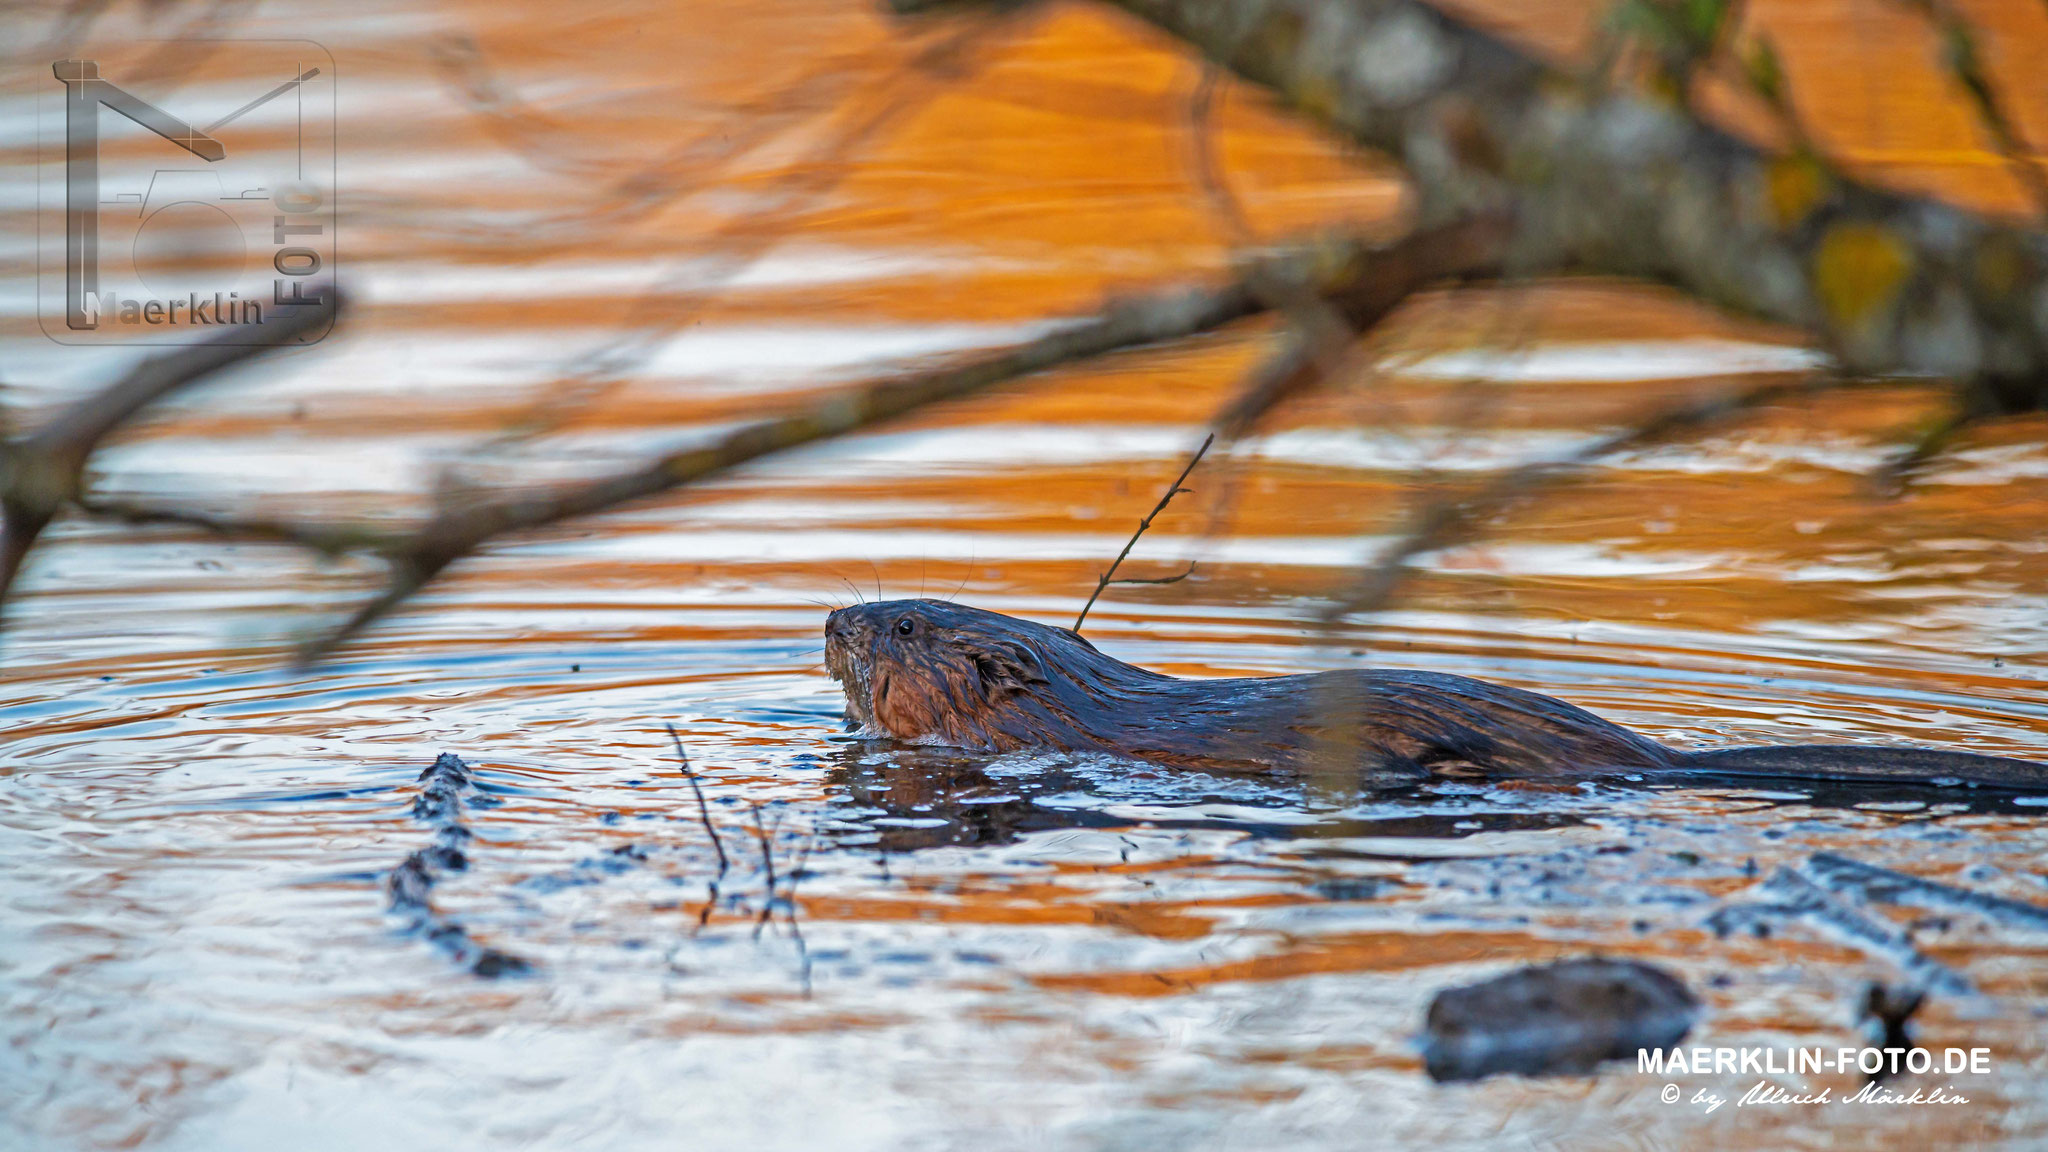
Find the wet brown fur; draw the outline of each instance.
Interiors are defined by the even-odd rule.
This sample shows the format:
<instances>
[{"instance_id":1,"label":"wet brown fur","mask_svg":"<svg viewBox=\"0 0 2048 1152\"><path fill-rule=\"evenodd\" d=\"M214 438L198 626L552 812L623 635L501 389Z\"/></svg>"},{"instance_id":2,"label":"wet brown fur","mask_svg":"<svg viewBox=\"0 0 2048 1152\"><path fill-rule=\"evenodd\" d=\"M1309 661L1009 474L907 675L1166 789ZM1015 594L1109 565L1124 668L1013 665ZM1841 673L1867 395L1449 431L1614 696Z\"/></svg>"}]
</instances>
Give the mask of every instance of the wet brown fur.
<instances>
[{"instance_id":1,"label":"wet brown fur","mask_svg":"<svg viewBox=\"0 0 2048 1152\"><path fill-rule=\"evenodd\" d=\"M945 601L907 600L855 605L830 613L826 626L826 667L845 689L849 724L867 736L999 753L1027 749L1107 753L1175 766L1388 784L1449 770L1508 777L1589 775L1682 770L1725 775L1927 782L1943 776L1998 787L2048 786L2048 767L2025 761L1928 749L1839 746L1780 746L1693 753L1672 749L1558 699L1456 675L1370 668L1262 678L1183 679L1136 667L1105 655L1077 633Z\"/></svg>"}]
</instances>

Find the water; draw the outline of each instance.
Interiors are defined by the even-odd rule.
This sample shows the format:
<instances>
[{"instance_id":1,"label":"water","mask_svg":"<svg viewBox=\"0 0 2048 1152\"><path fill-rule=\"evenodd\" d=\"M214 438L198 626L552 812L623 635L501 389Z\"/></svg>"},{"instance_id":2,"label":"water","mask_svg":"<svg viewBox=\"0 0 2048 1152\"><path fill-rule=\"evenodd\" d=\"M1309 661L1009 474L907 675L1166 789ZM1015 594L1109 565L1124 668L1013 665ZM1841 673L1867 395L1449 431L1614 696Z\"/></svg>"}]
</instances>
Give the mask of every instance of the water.
<instances>
[{"instance_id":1,"label":"water","mask_svg":"<svg viewBox=\"0 0 2048 1152\"><path fill-rule=\"evenodd\" d=\"M1854 1005L1892 961L1805 928L1717 938L1706 921L1780 868L1824 850L2017 899L2048 903L2040 797L1594 785L1543 792L1454 782L1364 801L1102 760L895 750L846 741L820 655L823 612L857 597L939 595L1062 624L1269 338L1260 326L1067 371L589 521L495 545L318 670L288 670L290 646L372 589L377 566L163 531L62 523L34 562L7 636L0 764L0 1102L14 1147L1186 1148L1645 1144L1796 1147L2042 1142L2043 938L1967 916L1879 908L1979 993L1935 999L1918 1020L1925 1044L1991 1048L1994 1073L1957 1081L1968 1106L1702 1110L1658 1101L1662 1081L1616 1065L1599 1077L1432 1086L1413 1042L1433 992L1530 962L1600 952L1666 965L1706 1000L1702 1045L1854 1045ZM567 18L533 9L262 9L247 30L320 39L341 68L345 266L360 307L334 338L176 403L94 462L103 489L153 499L335 519L417 515L434 473L547 397L657 291L644 352L499 473L574 476L907 360L1009 341L1120 288L1215 270L1224 251L1183 160L1190 70L1104 16L1065 9L980 44L973 80L901 74L905 40L862 7L796 2ZM1302 623L1428 485L1578 443L1661 403L1809 363L1783 336L1603 285L1427 301L1404 322L1385 371L1289 409L1265 435L1205 467L1134 555L1132 575L1197 570L1181 584L1113 588L1087 632L1118 657L1187 675L1289 673L1369 662L1485 676L1554 693L1676 744L1854 740L2048 754L2048 582L2038 561L2048 473L2038 422L1980 433L1901 500L1873 500L1865 475L1936 400L1923 385L1821 398L1605 464L1590 482L1515 511L1481 544L1432 556L1395 611L1330 635ZM1256 221L1271 233L1389 212L1397 187L1233 90L1222 103L1225 152ZM478 769L472 862L433 891L441 914L537 967L527 978L475 979L386 913L383 876L431 837L409 814L419 772L443 751ZM803 163L818 119L870 107L896 84L924 93L827 188L753 232L731 222ZM123 356L47 344L21 272L4 282L9 395L33 413L103 377ZM766 116L797 140L667 173L674 198L614 205L617 166ZM532 108L466 103L457 35ZM664 728L673 722L704 786L701 811ZM1749 1077L1680 1078L1733 1098Z\"/></svg>"}]
</instances>

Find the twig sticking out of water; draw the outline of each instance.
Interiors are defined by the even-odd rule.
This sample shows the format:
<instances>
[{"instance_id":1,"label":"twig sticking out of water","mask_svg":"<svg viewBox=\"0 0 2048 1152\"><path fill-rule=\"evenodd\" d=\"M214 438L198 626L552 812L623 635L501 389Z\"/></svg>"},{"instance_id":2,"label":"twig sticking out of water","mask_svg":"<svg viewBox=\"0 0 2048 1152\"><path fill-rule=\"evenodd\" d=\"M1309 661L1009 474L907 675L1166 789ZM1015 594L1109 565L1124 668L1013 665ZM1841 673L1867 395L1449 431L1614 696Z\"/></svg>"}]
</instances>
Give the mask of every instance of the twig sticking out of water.
<instances>
[{"instance_id":1,"label":"twig sticking out of water","mask_svg":"<svg viewBox=\"0 0 2048 1152\"><path fill-rule=\"evenodd\" d=\"M1872 1047L1910 1052L1921 1047L1913 1037L1909 1023L1912 1017L1925 1003L1926 989L1912 986L1895 986L1873 982L1866 989L1859 1018ZM1867 1075L1867 1083L1880 1083L1889 1078L1890 1069L1881 1065L1878 1071Z\"/></svg>"},{"instance_id":2,"label":"twig sticking out of water","mask_svg":"<svg viewBox=\"0 0 2048 1152\"><path fill-rule=\"evenodd\" d=\"M701 821L713 845L719 864L719 875L722 879L729 868L729 859L723 847L721 839L709 815L708 804L697 777L689 763L686 750L672 724L665 724L666 728L677 750L682 773L690 785L699 809Z\"/></svg>"},{"instance_id":3,"label":"twig sticking out of water","mask_svg":"<svg viewBox=\"0 0 2048 1152\"><path fill-rule=\"evenodd\" d=\"M773 849L774 834L780 827L780 819L773 827L764 823L761 804L754 804L751 813L759 841L766 888L762 909L752 931L756 940L771 923L777 903L781 903L799 961L800 979L804 996L810 997L812 965L799 923L795 900L795 890L815 841L815 836L804 845L792 868L780 874L776 868Z\"/></svg>"},{"instance_id":4,"label":"twig sticking out of water","mask_svg":"<svg viewBox=\"0 0 2048 1152\"><path fill-rule=\"evenodd\" d=\"M1090 610L1101 594L1112 582L1116 571L1154 520L1168 505L1175 496L1191 490L1182 486L1214 442L1217 434L1210 432L1183 469L1150 512L1142 519L1132 536L1106 571L1101 574L1096 587L1076 619L1072 631L1079 632ZM1141 581L1145 583L1172 583L1184 578L1194 570L1191 564L1188 570L1173 578Z\"/></svg>"},{"instance_id":5,"label":"twig sticking out of water","mask_svg":"<svg viewBox=\"0 0 2048 1152\"><path fill-rule=\"evenodd\" d=\"M710 882L708 899L699 916L699 927L706 923L717 902L720 884L729 870L729 859L708 810L708 804L698 779L689 762L686 750L672 724L664 724L677 750L682 773L690 786L699 809L701 822L714 848L719 864L716 877Z\"/></svg>"},{"instance_id":6,"label":"twig sticking out of water","mask_svg":"<svg viewBox=\"0 0 2048 1152\"><path fill-rule=\"evenodd\" d=\"M756 923L753 934L756 939L770 921L776 900L778 879L774 863L771 832L765 827L761 813L763 807L758 803L752 806L751 813L758 836L767 891L760 916Z\"/></svg>"},{"instance_id":7,"label":"twig sticking out of water","mask_svg":"<svg viewBox=\"0 0 2048 1152\"><path fill-rule=\"evenodd\" d=\"M798 854L784 886L783 899L786 918L800 961L800 978L804 996L808 999L812 990L812 964L798 919L795 891L817 839L815 830Z\"/></svg>"}]
</instances>

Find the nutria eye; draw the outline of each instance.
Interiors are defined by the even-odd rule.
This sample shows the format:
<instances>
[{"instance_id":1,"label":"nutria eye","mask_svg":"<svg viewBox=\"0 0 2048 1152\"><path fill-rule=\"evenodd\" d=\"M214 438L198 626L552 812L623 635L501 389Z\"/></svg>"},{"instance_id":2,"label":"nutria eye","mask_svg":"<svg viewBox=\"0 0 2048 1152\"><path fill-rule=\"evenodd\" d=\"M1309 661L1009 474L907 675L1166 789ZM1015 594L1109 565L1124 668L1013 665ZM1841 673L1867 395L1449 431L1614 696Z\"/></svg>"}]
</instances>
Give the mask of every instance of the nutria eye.
<instances>
[{"instance_id":1,"label":"nutria eye","mask_svg":"<svg viewBox=\"0 0 2048 1152\"><path fill-rule=\"evenodd\" d=\"M916 629L912 618L905 617L899 620L896 626L896 630L899 635L908 636L912 635Z\"/></svg>"}]
</instances>

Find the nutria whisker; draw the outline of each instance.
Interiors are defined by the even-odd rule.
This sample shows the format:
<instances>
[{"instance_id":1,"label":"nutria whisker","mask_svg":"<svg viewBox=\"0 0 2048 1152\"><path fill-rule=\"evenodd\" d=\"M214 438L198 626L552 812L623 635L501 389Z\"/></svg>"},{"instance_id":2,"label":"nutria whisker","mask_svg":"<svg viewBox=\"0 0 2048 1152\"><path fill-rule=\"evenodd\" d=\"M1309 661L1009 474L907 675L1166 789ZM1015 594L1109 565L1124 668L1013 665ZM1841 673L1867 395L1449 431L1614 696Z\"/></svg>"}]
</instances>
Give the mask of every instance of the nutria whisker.
<instances>
[{"instance_id":1,"label":"nutria whisker","mask_svg":"<svg viewBox=\"0 0 2048 1152\"><path fill-rule=\"evenodd\" d=\"M2034 788L2048 787L2048 766L2024 760L1923 748L1803 745L1688 751L1674 749L1555 698L1457 675L1392 669L1352 669L1259 678L1184 679L1130 665L1103 653L1077 632L944 601L922 599L866 603L833 611L826 621L825 666L846 692L848 728L867 737L1001 753L1024 749L1106 753L1173 766L1279 774L1343 786L1412 783L1439 773L1504 777L1629 775L1797 778Z\"/></svg>"}]
</instances>

